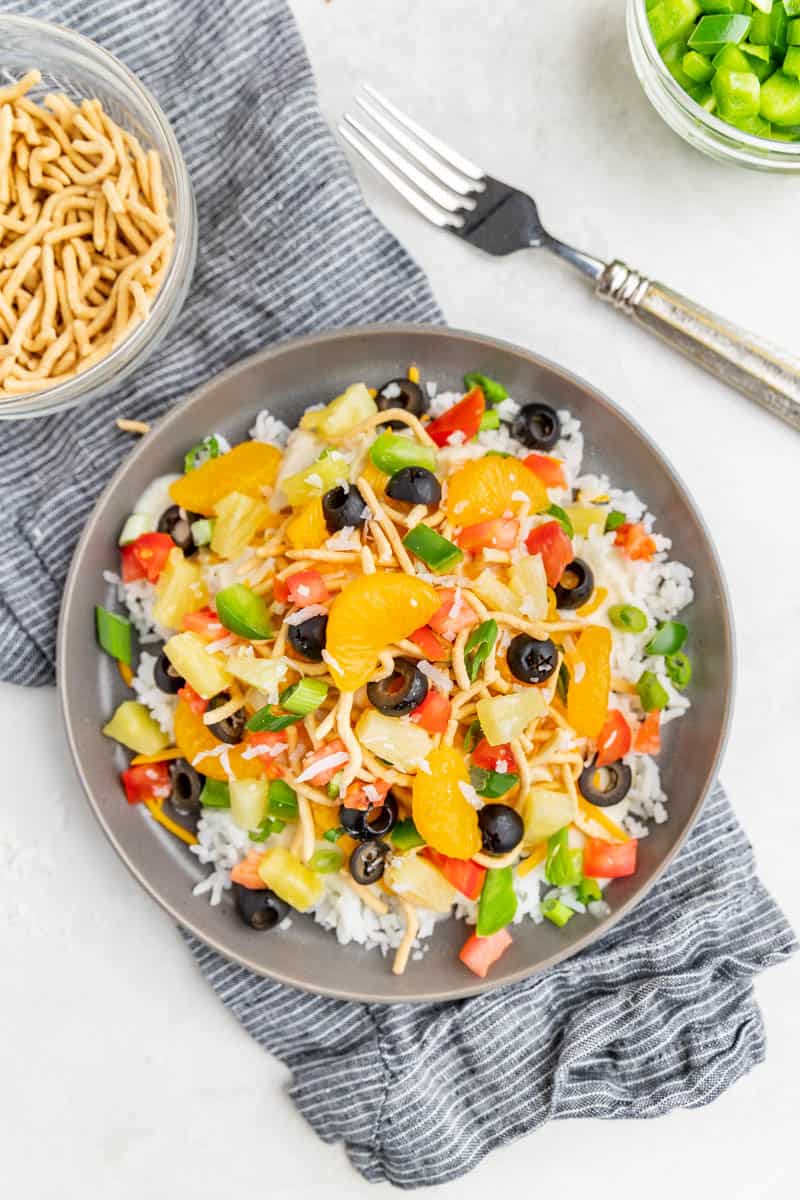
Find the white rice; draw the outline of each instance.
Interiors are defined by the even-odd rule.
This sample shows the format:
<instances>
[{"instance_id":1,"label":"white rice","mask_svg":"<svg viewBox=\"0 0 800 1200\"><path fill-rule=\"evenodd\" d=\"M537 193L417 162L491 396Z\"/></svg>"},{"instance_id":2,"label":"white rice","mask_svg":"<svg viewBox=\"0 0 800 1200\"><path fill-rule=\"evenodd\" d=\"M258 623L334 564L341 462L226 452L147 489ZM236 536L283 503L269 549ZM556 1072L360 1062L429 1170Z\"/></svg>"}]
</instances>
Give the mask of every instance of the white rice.
<instances>
[{"instance_id":1,"label":"white rice","mask_svg":"<svg viewBox=\"0 0 800 1200\"><path fill-rule=\"evenodd\" d=\"M177 703L177 697L163 692L154 683L154 669L157 657L143 650L140 654L136 673L132 681L132 686L139 701L145 705L164 733L174 740L174 714Z\"/></svg>"},{"instance_id":2,"label":"white rice","mask_svg":"<svg viewBox=\"0 0 800 1200\"><path fill-rule=\"evenodd\" d=\"M267 408L259 412L253 426L248 433L252 440L271 444L281 448L285 447L291 432L290 428L281 420L273 416Z\"/></svg>"}]
</instances>

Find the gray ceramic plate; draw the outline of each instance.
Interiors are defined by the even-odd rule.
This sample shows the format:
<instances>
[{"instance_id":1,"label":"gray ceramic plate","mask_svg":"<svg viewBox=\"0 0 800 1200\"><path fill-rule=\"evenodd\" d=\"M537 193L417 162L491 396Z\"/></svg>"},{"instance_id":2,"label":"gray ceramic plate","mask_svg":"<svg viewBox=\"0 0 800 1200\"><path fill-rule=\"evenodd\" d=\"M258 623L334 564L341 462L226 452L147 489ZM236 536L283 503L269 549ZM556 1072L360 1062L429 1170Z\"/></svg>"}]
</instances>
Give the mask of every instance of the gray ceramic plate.
<instances>
[{"instance_id":1,"label":"gray ceramic plate","mask_svg":"<svg viewBox=\"0 0 800 1200\"><path fill-rule=\"evenodd\" d=\"M587 384L526 351L482 337L444 329L397 326L354 330L297 340L256 355L218 377L169 414L131 453L102 495L78 545L65 590L59 637L59 680L69 743L92 808L123 861L147 890L174 918L224 955L264 975L309 990L362 1001L439 1000L462 997L520 979L573 954L597 938L645 895L680 847L698 813L714 773L728 725L733 671L730 611L718 560L703 522L670 465L628 417ZM637 876L614 884L607 893L613 912L602 924L587 916L574 919L565 930L526 922L515 928L513 945L482 984L456 960L466 929L454 920L439 925L426 956L398 980L379 953L340 945L309 918L295 917L288 931L260 935L240 923L229 900L215 909L192 895L192 885L204 872L182 844L153 823L145 811L125 804L117 779L125 758L99 731L125 693L114 664L96 649L92 606L110 601L102 570L117 567L117 534L135 499L154 476L179 469L185 451L212 430L222 430L233 442L245 436L255 414L265 405L292 426L308 404L327 400L355 380L376 384L403 373L411 360L442 387L458 387L465 371L477 369L502 379L517 400L537 398L571 410L584 424L587 469L606 470L619 485L634 489L658 516L659 528L674 539L674 555L694 568L696 597L688 613L695 670L692 717L669 725L661 758L664 786L670 797L671 818L641 843Z\"/></svg>"}]
</instances>

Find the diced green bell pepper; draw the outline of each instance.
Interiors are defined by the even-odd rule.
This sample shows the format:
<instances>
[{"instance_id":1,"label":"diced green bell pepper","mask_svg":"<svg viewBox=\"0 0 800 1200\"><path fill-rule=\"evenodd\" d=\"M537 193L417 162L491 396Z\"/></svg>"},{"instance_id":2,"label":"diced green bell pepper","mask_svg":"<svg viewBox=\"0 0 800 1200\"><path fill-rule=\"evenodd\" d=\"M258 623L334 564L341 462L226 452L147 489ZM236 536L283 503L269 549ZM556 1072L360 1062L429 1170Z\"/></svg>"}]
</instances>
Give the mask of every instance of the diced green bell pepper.
<instances>
[{"instance_id":1,"label":"diced green bell pepper","mask_svg":"<svg viewBox=\"0 0 800 1200\"><path fill-rule=\"evenodd\" d=\"M777 51L785 51L787 44L787 38L789 19L782 3L775 3L769 13L770 29L770 46Z\"/></svg>"},{"instance_id":2,"label":"diced green bell pepper","mask_svg":"<svg viewBox=\"0 0 800 1200\"><path fill-rule=\"evenodd\" d=\"M402 852L424 845L424 840L418 832L412 818L407 818L397 823L390 834L390 839L395 848Z\"/></svg>"},{"instance_id":3,"label":"diced green bell pepper","mask_svg":"<svg viewBox=\"0 0 800 1200\"><path fill-rule=\"evenodd\" d=\"M707 54L714 54L726 44L738 45L747 35L754 19L743 14L719 15L703 16L687 40L690 47Z\"/></svg>"},{"instance_id":4,"label":"diced green bell pepper","mask_svg":"<svg viewBox=\"0 0 800 1200\"><path fill-rule=\"evenodd\" d=\"M782 127L800 125L800 81L778 70L762 85L760 101L760 115L775 125Z\"/></svg>"},{"instance_id":5,"label":"diced green bell pepper","mask_svg":"<svg viewBox=\"0 0 800 1200\"><path fill-rule=\"evenodd\" d=\"M689 90L689 94L693 100L707 111L711 113L715 112L717 107L717 102L710 85L697 85Z\"/></svg>"},{"instance_id":6,"label":"diced green bell pepper","mask_svg":"<svg viewBox=\"0 0 800 1200\"><path fill-rule=\"evenodd\" d=\"M749 34L749 41L754 44L770 46L770 15L759 12L755 12L751 19L751 28Z\"/></svg>"},{"instance_id":7,"label":"diced green bell pepper","mask_svg":"<svg viewBox=\"0 0 800 1200\"><path fill-rule=\"evenodd\" d=\"M747 72L752 70L750 62L743 52L735 45L727 44L713 58L712 65L716 70L725 69L740 72Z\"/></svg>"},{"instance_id":8,"label":"diced green bell pepper","mask_svg":"<svg viewBox=\"0 0 800 1200\"><path fill-rule=\"evenodd\" d=\"M236 583L218 592L216 598L217 614L221 623L234 634L249 639L266 639L272 636L270 616L265 600L243 584Z\"/></svg>"},{"instance_id":9,"label":"diced green bell pepper","mask_svg":"<svg viewBox=\"0 0 800 1200\"><path fill-rule=\"evenodd\" d=\"M686 35L702 10L697 0L662 0L650 9L648 15L651 30L657 47L660 51L671 42Z\"/></svg>"},{"instance_id":10,"label":"diced green bell pepper","mask_svg":"<svg viewBox=\"0 0 800 1200\"><path fill-rule=\"evenodd\" d=\"M487 869L479 899L476 932L479 937L487 937L506 927L513 919L516 913L517 901L514 890L512 867Z\"/></svg>"},{"instance_id":11,"label":"diced green bell pepper","mask_svg":"<svg viewBox=\"0 0 800 1200\"><path fill-rule=\"evenodd\" d=\"M715 67L708 57L694 50L688 50L684 55L682 61L682 67L685 74L697 84L707 83L713 78Z\"/></svg>"},{"instance_id":12,"label":"diced green bell pepper","mask_svg":"<svg viewBox=\"0 0 800 1200\"><path fill-rule=\"evenodd\" d=\"M792 46L787 51L782 68L783 72L789 76L796 78L800 78L800 46Z\"/></svg>"},{"instance_id":13,"label":"diced green bell pepper","mask_svg":"<svg viewBox=\"0 0 800 1200\"><path fill-rule=\"evenodd\" d=\"M129 666L132 662L132 629L131 622L127 619L98 605L95 609L97 638L102 649L113 658L118 660Z\"/></svg>"},{"instance_id":14,"label":"diced green bell pepper","mask_svg":"<svg viewBox=\"0 0 800 1200\"><path fill-rule=\"evenodd\" d=\"M787 45L791 47L800 45L800 19L795 19L789 22L787 32Z\"/></svg>"},{"instance_id":15,"label":"diced green bell pepper","mask_svg":"<svg viewBox=\"0 0 800 1200\"><path fill-rule=\"evenodd\" d=\"M793 17L800 16L800 0L783 0L783 5L788 17Z\"/></svg>"},{"instance_id":16,"label":"diced green bell pepper","mask_svg":"<svg viewBox=\"0 0 800 1200\"><path fill-rule=\"evenodd\" d=\"M712 88L720 111L727 119L750 117L758 115L760 102L760 82L754 73L722 69L717 71L712 82Z\"/></svg>"},{"instance_id":17,"label":"diced green bell pepper","mask_svg":"<svg viewBox=\"0 0 800 1200\"><path fill-rule=\"evenodd\" d=\"M508 398L509 394L506 388L499 382L481 373L475 372L465 375L463 380L465 393L479 386L483 392L487 404L493 406Z\"/></svg>"},{"instance_id":18,"label":"diced green bell pepper","mask_svg":"<svg viewBox=\"0 0 800 1200\"><path fill-rule=\"evenodd\" d=\"M421 443L412 438L386 431L379 435L370 448L370 458L374 466L384 473L391 475L404 468L416 466L435 471L437 460L435 448Z\"/></svg>"}]
</instances>

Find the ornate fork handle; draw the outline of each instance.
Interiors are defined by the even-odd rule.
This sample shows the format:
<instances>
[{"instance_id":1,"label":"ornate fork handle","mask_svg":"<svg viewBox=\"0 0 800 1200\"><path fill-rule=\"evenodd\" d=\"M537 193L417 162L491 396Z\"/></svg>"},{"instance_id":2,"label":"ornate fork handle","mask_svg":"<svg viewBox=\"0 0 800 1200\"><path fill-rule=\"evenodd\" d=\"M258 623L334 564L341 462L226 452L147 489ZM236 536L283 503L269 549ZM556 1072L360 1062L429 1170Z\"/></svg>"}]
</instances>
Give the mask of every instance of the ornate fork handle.
<instances>
[{"instance_id":1,"label":"ornate fork handle","mask_svg":"<svg viewBox=\"0 0 800 1200\"><path fill-rule=\"evenodd\" d=\"M698 364L800 431L800 359L723 319L658 282L651 281L618 260L606 265L596 284L596 293Z\"/></svg>"}]
</instances>

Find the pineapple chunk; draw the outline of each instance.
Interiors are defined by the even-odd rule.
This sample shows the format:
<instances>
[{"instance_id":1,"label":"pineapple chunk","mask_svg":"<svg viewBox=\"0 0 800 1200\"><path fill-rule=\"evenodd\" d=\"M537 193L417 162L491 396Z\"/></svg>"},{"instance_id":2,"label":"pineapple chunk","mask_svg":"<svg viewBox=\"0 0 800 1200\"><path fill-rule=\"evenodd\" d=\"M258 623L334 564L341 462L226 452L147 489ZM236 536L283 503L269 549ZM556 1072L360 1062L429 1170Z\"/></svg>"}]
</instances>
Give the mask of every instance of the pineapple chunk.
<instances>
[{"instance_id":1,"label":"pineapple chunk","mask_svg":"<svg viewBox=\"0 0 800 1200\"><path fill-rule=\"evenodd\" d=\"M179 548L175 547L170 553L165 566L155 586L157 598L153 608L153 617L156 622L169 628L180 629L185 615L205 606L208 602L208 594L200 567L185 557Z\"/></svg>"},{"instance_id":2,"label":"pineapple chunk","mask_svg":"<svg viewBox=\"0 0 800 1200\"><path fill-rule=\"evenodd\" d=\"M263 882L278 896L298 911L306 911L312 908L320 899L324 891L324 883L315 872L306 866L285 847L275 846L267 850L260 860L258 871Z\"/></svg>"},{"instance_id":3,"label":"pineapple chunk","mask_svg":"<svg viewBox=\"0 0 800 1200\"><path fill-rule=\"evenodd\" d=\"M511 567L510 576L511 587L517 598L517 611L534 621L546 619L548 612L547 579L541 554L534 554L523 558Z\"/></svg>"},{"instance_id":4,"label":"pineapple chunk","mask_svg":"<svg viewBox=\"0 0 800 1200\"><path fill-rule=\"evenodd\" d=\"M492 747L512 741L520 735L531 721L544 715L547 711L547 703L542 693L536 688L531 687L526 690L480 700L476 706L477 716L486 739Z\"/></svg>"},{"instance_id":5,"label":"pineapple chunk","mask_svg":"<svg viewBox=\"0 0 800 1200\"><path fill-rule=\"evenodd\" d=\"M345 392L334 399L323 409L306 413L299 424L302 429L314 432L325 438L331 438L341 435L378 412L378 406L364 383L358 383L347 388Z\"/></svg>"},{"instance_id":6,"label":"pineapple chunk","mask_svg":"<svg viewBox=\"0 0 800 1200\"><path fill-rule=\"evenodd\" d=\"M604 530L609 508L597 505L588 505L572 504L565 507L565 511L568 515L576 535L588 537L592 528L597 527Z\"/></svg>"},{"instance_id":7,"label":"pineapple chunk","mask_svg":"<svg viewBox=\"0 0 800 1200\"><path fill-rule=\"evenodd\" d=\"M112 718L102 729L103 734L114 739L138 754L149 755L157 753L169 745L169 738L161 729L144 705L136 701L124 701L116 710Z\"/></svg>"},{"instance_id":8,"label":"pineapple chunk","mask_svg":"<svg viewBox=\"0 0 800 1200\"><path fill-rule=\"evenodd\" d=\"M211 542L211 550L221 558L232 559L238 557L246 548L259 530L263 529L272 522L273 515L266 504L238 492L231 492L216 503L217 518Z\"/></svg>"},{"instance_id":9,"label":"pineapple chunk","mask_svg":"<svg viewBox=\"0 0 800 1200\"><path fill-rule=\"evenodd\" d=\"M347 480L349 476L350 464L339 452L335 451L319 459L303 470L283 480L281 486L291 507L298 507L315 498L321 497L325 492Z\"/></svg>"},{"instance_id":10,"label":"pineapple chunk","mask_svg":"<svg viewBox=\"0 0 800 1200\"><path fill-rule=\"evenodd\" d=\"M360 718L356 726L356 733L363 745L378 757L385 760L404 773L417 771L420 760L426 759L432 747L432 740L428 733L419 726L396 718L386 716L372 709L367 709Z\"/></svg>"},{"instance_id":11,"label":"pineapple chunk","mask_svg":"<svg viewBox=\"0 0 800 1200\"><path fill-rule=\"evenodd\" d=\"M395 855L387 869L384 877L388 886L394 891L410 902L440 913L447 913L458 898L458 893L451 883L430 863L416 854L412 853L403 855Z\"/></svg>"},{"instance_id":12,"label":"pineapple chunk","mask_svg":"<svg viewBox=\"0 0 800 1200\"><path fill-rule=\"evenodd\" d=\"M480 599L492 609L503 612L517 613L519 609L519 598L516 593L500 581L494 573L487 568L475 579L471 586Z\"/></svg>"},{"instance_id":13,"label":"pineapple chunk","mask_svg":"<svg viewBox=\"0 0 800 1200\"><path fill-rule=\"evenodd\" d=\"M229 655L226 661L227 670L238 679L268 696L271 703L278 703L277 689L280 682L288 673L288 663L285 657L264 659L241 652L235 655Z\"/></svg>"},{"instance_id":14,"label":"pineapple chunk","mask_svg":"<svg viewBox=\"0 0 800 1200\"><path fill-rule=\"evenodd\" d=\"M321 547L330 535L323 513L321 498L316 497L303 506L292 518L286 526L286 537L293 549L316 549Z\"/></svg>"},{"instance_id":15,"label":"pineapple chunk","mask_svg":"<svg viewBox=\"0 0 800 1200\"><path fill-rule=\"evenodd\" d=\"M231 681L231 676L225 668L220 658L207 652L206 644L200 636L193 632L184 632L173 636L164 644L164 652L177 673L204 699L210 699L218 693L227 689Z\"/></svg>"},{"instance_id":16,"label":"pineapple chunk","mask_svg":"<svg viewBox=\"0 0 800 1200\"><path fill-rule=\"evenodd\" d=\"M234 779L229 781L230 807L232 821L243 830L256 830L266 816L268 797L268 780L257 779Z\"/></svg>"},{"instance_id":17,"label":"pineapple chunk","mask_svg":"<svg viewBox=\"0 0 800 1200\"><path fill-rule=\"evenodd\" d=\"M546 839L559 830L575 821L578 810L577 802L566 793L553 790L544 787L534 786L525 798L522 815L524 823L524 841L526 845L532 845Z\"/></svg>"}]
</instances>

